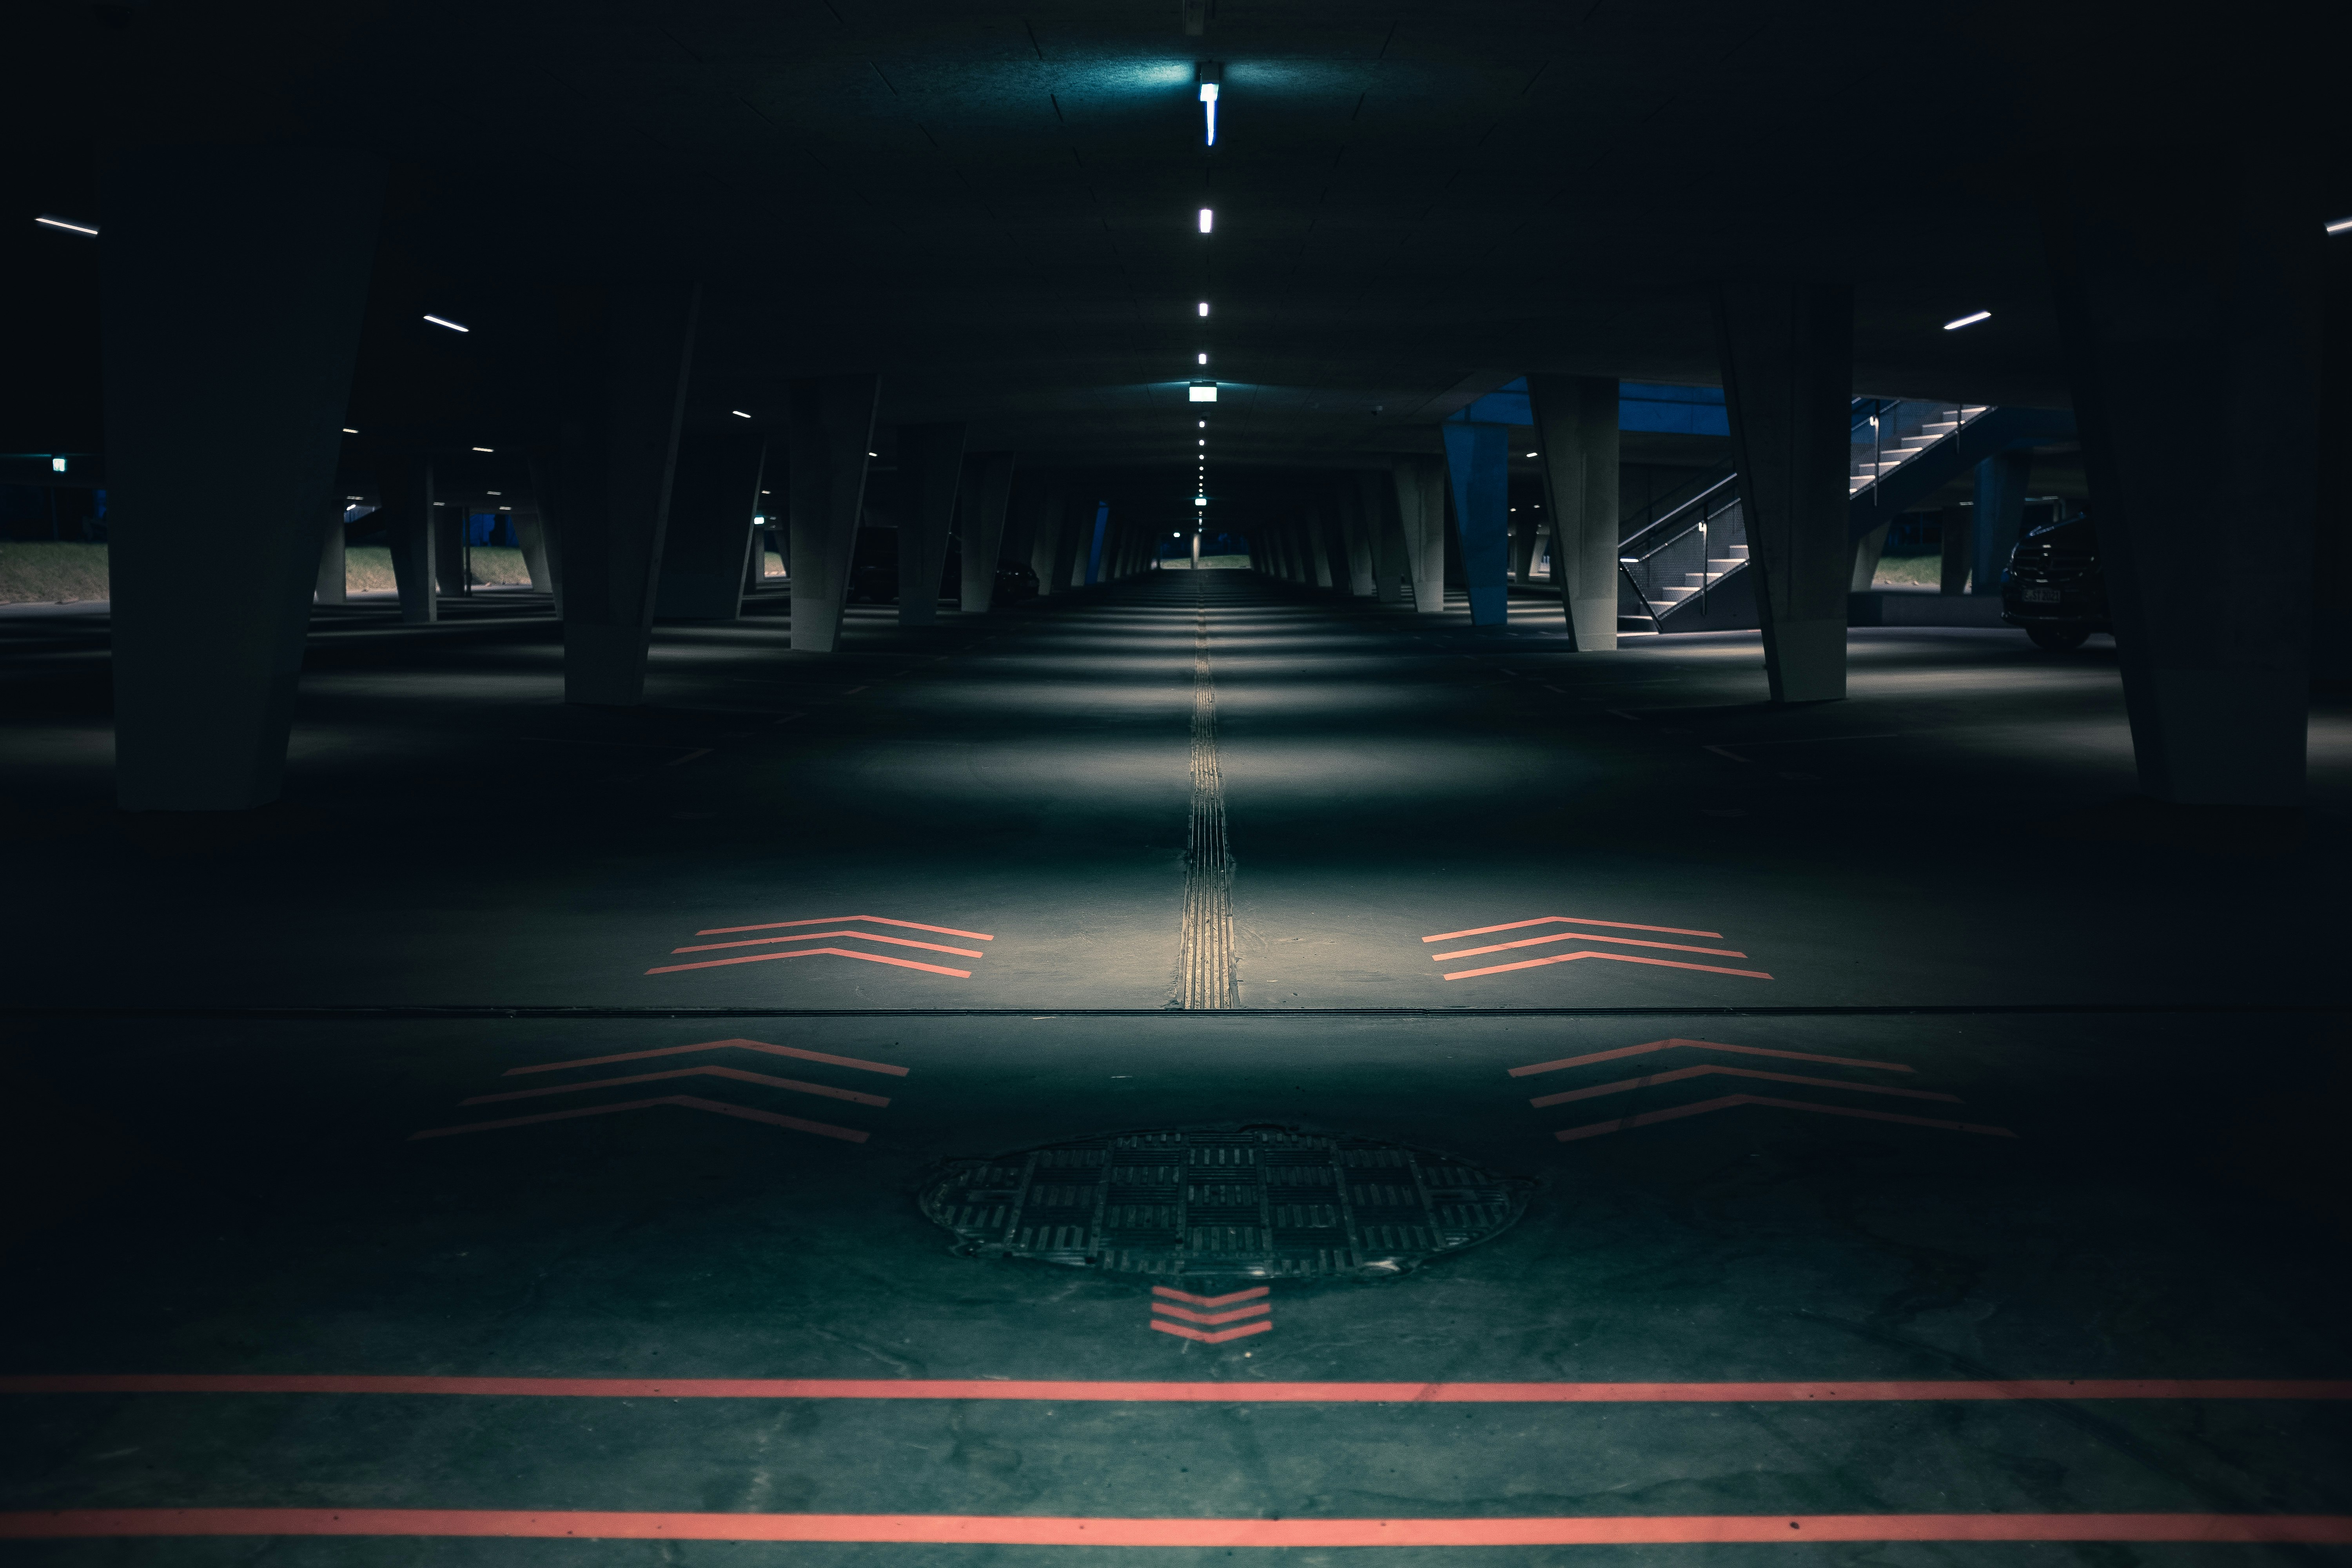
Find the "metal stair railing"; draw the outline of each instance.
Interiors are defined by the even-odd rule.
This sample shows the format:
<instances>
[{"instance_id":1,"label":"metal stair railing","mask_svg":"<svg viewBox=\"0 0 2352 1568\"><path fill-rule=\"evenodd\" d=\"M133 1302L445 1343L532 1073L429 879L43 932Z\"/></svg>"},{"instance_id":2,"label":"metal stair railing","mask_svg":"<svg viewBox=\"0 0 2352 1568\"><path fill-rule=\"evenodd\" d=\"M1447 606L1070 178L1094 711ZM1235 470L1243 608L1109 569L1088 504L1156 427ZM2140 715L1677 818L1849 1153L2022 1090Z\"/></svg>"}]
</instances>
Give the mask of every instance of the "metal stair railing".
<instances>
[{"instance_id":1,"label":"metal stair railing","mask_svg":"<svg viewBox=\"0 0 2352 1568\"><path fill-rule=\"evenodd\" d=\"M1704 605L1712 588L1747 564L1743 558L1717 571L1716 562L1734 559L1727 552L1745 548L1744 522L1734 473L1727 472L1708 481L1699 491L1622 542L1619 563L1622 576L1642 607L1634 618L1649 618L1654 626L1679 604L1694 599ZM1693 592L1678 595L1669 591L1685 588Z\"/></svg>"}]
</instances>

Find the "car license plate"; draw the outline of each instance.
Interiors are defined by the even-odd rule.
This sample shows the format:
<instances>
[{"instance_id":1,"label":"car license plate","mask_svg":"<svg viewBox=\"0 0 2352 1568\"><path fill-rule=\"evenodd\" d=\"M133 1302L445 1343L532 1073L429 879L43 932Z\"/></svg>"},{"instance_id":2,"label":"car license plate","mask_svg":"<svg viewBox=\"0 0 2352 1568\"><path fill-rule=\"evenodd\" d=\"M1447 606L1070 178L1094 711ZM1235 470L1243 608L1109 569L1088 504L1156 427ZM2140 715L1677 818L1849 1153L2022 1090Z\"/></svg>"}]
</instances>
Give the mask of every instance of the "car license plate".
<instances>
[{"instance_id":1,"label":"car license plate","mask_svg":"<svg viewBox=\"0 0 2352 1568\"><path fill-rule=\"evenodd\" d=\"M2024 602L2035 604L2058 604L2061 600L2061 593L2057 588L2029 586L2023 589L2021 596Z\"/></svg>"}]
</instances>

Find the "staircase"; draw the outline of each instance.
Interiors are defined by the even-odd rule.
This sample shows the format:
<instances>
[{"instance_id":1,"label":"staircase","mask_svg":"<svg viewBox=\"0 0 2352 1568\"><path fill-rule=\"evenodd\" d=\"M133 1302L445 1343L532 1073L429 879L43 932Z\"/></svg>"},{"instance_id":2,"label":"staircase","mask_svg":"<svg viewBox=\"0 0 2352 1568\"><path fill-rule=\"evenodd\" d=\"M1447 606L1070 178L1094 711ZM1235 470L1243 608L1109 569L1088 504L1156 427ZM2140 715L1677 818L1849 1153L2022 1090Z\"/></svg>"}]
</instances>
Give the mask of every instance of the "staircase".
<instances>
[{"instance_id":1,"label":"staircase","mask_svg":"<svg viewBox=\"0 0 2352 1568\"><path fill-rule=\"evenodd\" d=\"M1620 631L1727 629L1756 626L1753 595L1745 574L1750 560L1735 472L1727 467L1699 477L1660 509L1656 503L1621 521ZM1918 400L1857 398L1852 402L1848 500L1854 512L1885 510L1896 499L1886 481L1926 454L1953 457L1961 434L1994 410L1987 406ZM1951 464L1938 461L1914 472L1941 472Z\"/></svg>"}]
</instances>

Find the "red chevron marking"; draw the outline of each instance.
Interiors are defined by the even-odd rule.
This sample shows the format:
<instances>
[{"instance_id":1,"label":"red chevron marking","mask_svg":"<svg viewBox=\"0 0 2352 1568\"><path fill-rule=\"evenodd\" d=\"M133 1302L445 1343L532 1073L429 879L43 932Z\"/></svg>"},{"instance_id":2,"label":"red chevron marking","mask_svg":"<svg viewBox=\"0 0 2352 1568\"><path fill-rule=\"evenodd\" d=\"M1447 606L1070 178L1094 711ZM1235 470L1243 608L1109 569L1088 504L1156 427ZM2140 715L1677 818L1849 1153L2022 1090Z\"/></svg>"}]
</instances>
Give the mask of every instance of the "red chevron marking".
<instances>
[{"instance_id":1,"label":"red chevron marking","mask_svg":"<svg viewBox=\"0 0 2352 1568\"><path fill-rule=\"evenodd\" d=\"M751 1121L853 1142L867 1142L867 1132L684 1095L676 1095L421 1131L411 1135L411 1141L498 1130L549 1121L631 1111L659 1106L675 1106Z\"/></svg>"},{"instance_id":2,"label":"red chevron marking","mask_svg":"<svg viewBox=\"0 0 2352 1568\"><path fill-rule=\"evenodd\" d=\"M1213 1331L1192 1328L1156 1318L1150 1322L1150 1329L1203 1343L1217 1344L1270 1331L1273 1326L1269 1319L1264 1319L1234 1328Z\"/></svg>"},{"instance_id":3,"label":"red chevron marking","mask_svg":"<svg viewBox=\"0 0 2352 1568\"><path fill-rule=\"evenodd\" d=\"M1259 1286L1216 1297L1205 1297L1190 1294L1164 1286L1154 1286L1153 1295L1203 1308L1213 1309L1270 1295L1270 1287Z\"/></svg>"},{"instance_id":4,"label":"red chevron marking","mask_svg":"<svg viewBox=\"0 0 2352 1568\"><path fill-rule=\"evenodd\" d=\"M929 931L975 940L993 941L991 934L866 915L844 915L724 928L711 928L696 931L697 935L730 934L751 931L774 930L820 924L861 921Z\"/></svg>"},{"instance_id":5,"label":"red chevron marking","mask_svg":"<svg viewBox=\"0 0 2352 1568\"><path fill-rule=\"evenodd\" d=\"M744 939L724 943L689 945L673 949L674 954L830 938L852 938L977 958L985 955L982 952L852 930L838 930L799 933L790 936Z\"/></svg>"},{"instance_id":6,"label":"red chevron marking","mask_svg":"<svg viewBox=\"0 0 2352 1568\"><path fill-rule=\"evenodd\" d=\"M2018 1135L2005 1128L1917 1117L1763 1096L1736 1094L1692 1104L1561 1130L1555 1133L1556 1140L1569 1142L1744 1105L1758 1105L1893 1122L1977 1134L2014 1138Z\"/></svg>"},{"instance_id":7,"label":"red chevron marking","mask_svg":"<svg viewBox=\"0 0 2352 1568\"><path fill-rule=\"evenodd\" d=\"M1722 933L1707 931L1691 930L1586 919L1580 917L1547 916L1479 928L1475 928L1427 936L1422 939L1426 943L1486 934L1546 923L1582 924L1601 926L1612 929L1633 929L1665 934L1683 934L1722 940Z\"/></svg>"},{"instance_id":8,"label":"red chevron marking","mask_svg":"<svg viewBox=\"0 0 2352 1568\"><path fill-rule=\"evenodd\" d=\"M1726 1064L1703 1064L1531 1099L1532 1107L1541 1108L1705 1076L1731 1076L1786 1083L1962 1104L1961 1097L1947 1093L1918 1090L1736 1067Z\"/></svg>"},{"instance_id":9,"label":"red chevron marking","mask_svg":"<svg viewBox=\"0 0 2352 1568\"><path fill-rule=\"evenodd\" d=\"M1626 945L1742 958L1749 956L1741 952L1614 937L1578 931L1565 931L1502 943L1432 954L1433 962L1479 955L1560 941L1587 940Z\"/></svg>"},{"instance_id":10,"label":"red chevron marking","mask_svg":"<svg viewBox=\"0 0 2352 1568\"><path fill-rule=\"evenodd\" d=\"M1573 952L1465 971L1445 973L1442 977L1446 980L1474 977L1591 958L1770 980L1772 976L1767 973L1698 964L1633 955L1581 951Z\"/></svg>"},{"instance_id":11,"label":"red chevron marking","mask_svg":"<svg viewBox=\"0 0 2352 1568\"><path fill-rule=\"evenodd\" d=\"M510 1076L612 1064L625 1061L653 1058L707 1050L733 1047L899 1077L908 1076L910 1068L744 1038L731 1038L713 1041L513 1068L504 1076Z\"/></svg>"},{"instance_id":12,"label":"red chevron marking","mask_svg":"<svg viewBox=\"0 0 2352 1568\"><path fill-rule=\"evenodd\" d=\"M706 1065L477 1096L459 1101L461 1105L478 1105L689 1077L709 1076L839 1100L880 1108L891 1102L885 1097L722 1066Z\"/></svg>"},{"instance_id":13,"label":"red chevron marking","mask_svg":"<svg viewBox=\"0 0 2352 1568\"><path fill-rule=\"evenodd\" d=\"M766 961L819 955L834 955L923 971L960 978L969 978L971 972L877 954L871 954L838 948L825 947L814 949L751 955L652 968L645 973L648 975Z\"/></svg>"},{"instance_id":14,"label":"red chevron marking","mask_svg":"<svg viewBox=\"0 0 2352 1568\"><path fill-rule=\"evenodd\" d=\"M1270 1314L1271 1302L1257 1302L1223 1312L1202 1312L1160 1301L1154 1301L1151 1305L1153 1312L1195 1323L1213 1326Z\"/></svg>"},{"instance_id":15,"label":"red chevron marking","mask_svg":"<svg viewBox=\"0 0 2352 1568\"><path fill-rule=\"evenodd\" d=\"M1509 1077L1523 1077L1673 1048L1697 1048L1789 1059L1908 1073L1915 1069L1903 1064L1736 1045L1696 1039L1673 1037L1507 1069Z\"/></svg>"}]
</instances>

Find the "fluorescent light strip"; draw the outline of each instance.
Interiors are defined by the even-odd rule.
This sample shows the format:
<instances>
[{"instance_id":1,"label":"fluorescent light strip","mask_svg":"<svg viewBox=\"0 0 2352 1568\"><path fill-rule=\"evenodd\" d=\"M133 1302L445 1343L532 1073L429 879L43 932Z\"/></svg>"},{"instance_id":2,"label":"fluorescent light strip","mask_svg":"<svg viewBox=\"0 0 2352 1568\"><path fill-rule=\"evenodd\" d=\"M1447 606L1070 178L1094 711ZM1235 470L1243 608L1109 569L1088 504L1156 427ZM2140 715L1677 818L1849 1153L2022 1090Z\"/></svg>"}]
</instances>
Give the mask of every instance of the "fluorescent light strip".
<instances>
[{"instance_id":1,"label":"fluorescent light strip","mask_svg":"<svg viewBox=\"0 0 2352 1568\"><path fill-rule=\"evenodd\" d=\"M98 237L100 232L97 226L68 219L53 215L40 215L34 220L37 225L93 237Z\"/></svg>"},{"instance_id":2,"label":"fluorescent light strip","mask_svg":"<svg viewBox=\"0 0 2352 1568\"><path fill-rule=\"evenodd\" d=\"M432 314L426 314L422 318L426 321L460 333L469 332L470 329L465 326Z\"/></svg>"},{"instance_id":3,"label":"fluorescent light strip","mask_svg":"<svg viewBox=\"0 0 2352 1568\"><path fill-rule=\"evenodd\" d=\"M751 415L744 411L739 410L729 411L736 416L749 419L752 417Z\"/></svg>"},{"instance_id":4,"label":"fluorescent light strip","mask_svg":"<svg viewBox=\"0 0 2352 1568\"><path fill-rule=\"evenodd\" d=\"M1199 231L1203 234L1209 234L1213 231L1213 209L1206 207L1199 209L1198 217Z\"/></svg>"},{"instance_id":5,"label":"fluorescent light strip","mask_svg":"<svg viewBox=\"0 0 2352 1568\"><path fill-rule=\"evenodd\" d=\"M2330 236L2352 231L2352 216L2328 222L2325 226L2325 232Z\"/></svg>"},{"instance_id":6,"label":"fluorescent light strip","mask_svg":"<svg viewBox=\"0 0 2352 1568\"><path fill-rule=\"evenodd\" d=\"M1993 314L1989 310L1979 310L1944 323L1943 330L1948 331L1988 320Z\"/></svg>"}]
</instances>

